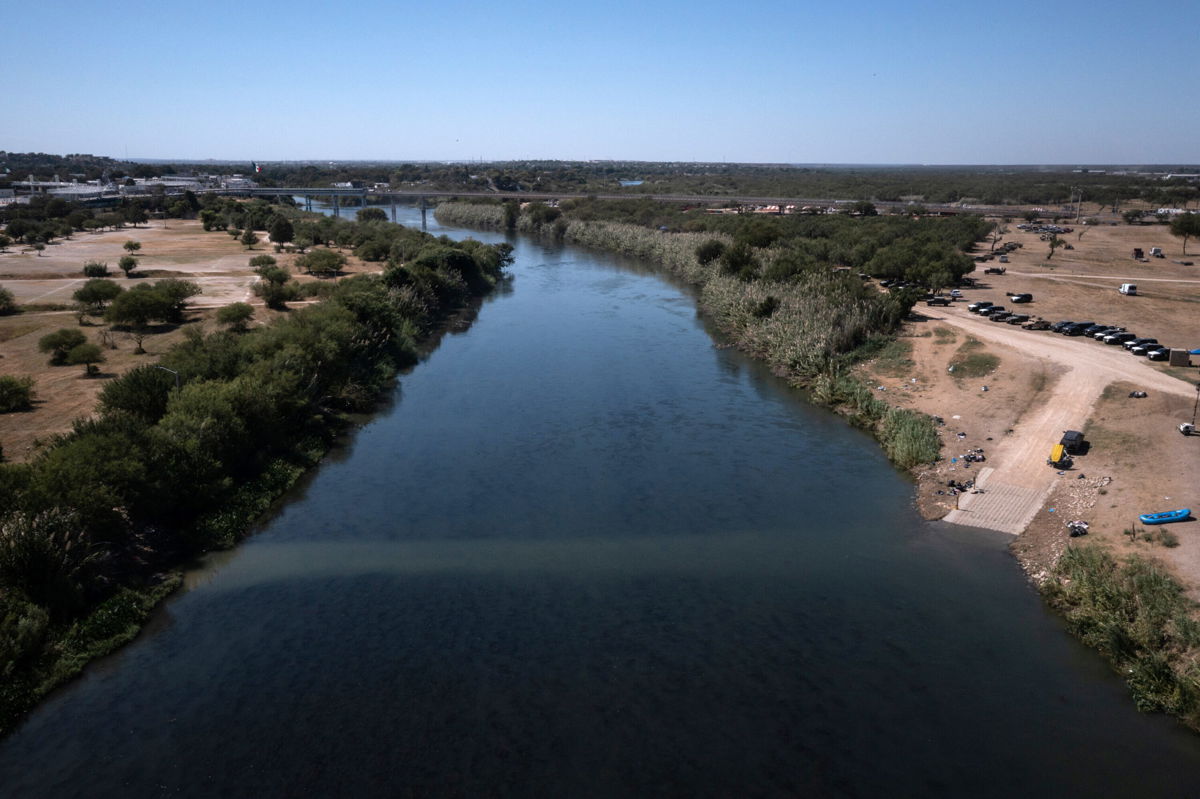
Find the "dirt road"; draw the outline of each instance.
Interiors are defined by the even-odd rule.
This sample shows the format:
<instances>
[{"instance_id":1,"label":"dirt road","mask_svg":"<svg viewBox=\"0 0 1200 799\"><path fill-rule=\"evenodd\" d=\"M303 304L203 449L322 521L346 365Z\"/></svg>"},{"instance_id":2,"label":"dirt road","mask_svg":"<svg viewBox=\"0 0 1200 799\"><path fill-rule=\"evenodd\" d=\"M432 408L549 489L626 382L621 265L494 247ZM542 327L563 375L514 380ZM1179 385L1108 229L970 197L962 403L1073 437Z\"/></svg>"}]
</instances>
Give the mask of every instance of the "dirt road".
<instances>
[{"instance_id":1,"label":"dirt road","mask_svg":"<svg viewBox=\"0 0 1200 799\"><path fill-rule=\"evenodd\" d=\"M958 507L945 518L950 522L1020 534L1042 505L1055 482L1064 478L1045 463L1050 450L1065 429L1082 429L1105 387L1115 381L1126 381L1146 391L1194 397L1195 386L1159 371L1145 361L1120 348L1078 337L1065 337L1045 331L1029 331L975 317L961 304L929 317L956 327L982 341L1006 345L1052 365L1061 376L1044 403L1023 417L1007 437L989 455L988 468L981 471L976 484L984 493L960 495Z\"/></svg>"}]
</instances>

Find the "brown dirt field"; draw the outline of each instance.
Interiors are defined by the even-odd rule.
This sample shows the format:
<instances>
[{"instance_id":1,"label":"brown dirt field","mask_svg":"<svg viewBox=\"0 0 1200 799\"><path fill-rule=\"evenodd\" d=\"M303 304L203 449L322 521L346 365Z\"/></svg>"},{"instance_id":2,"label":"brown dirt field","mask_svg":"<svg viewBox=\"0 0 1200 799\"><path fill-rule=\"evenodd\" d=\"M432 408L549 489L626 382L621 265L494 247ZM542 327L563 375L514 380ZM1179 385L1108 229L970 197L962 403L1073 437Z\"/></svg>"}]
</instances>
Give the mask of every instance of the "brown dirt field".
<instances>
[{"instance_id":1,"label":"brown dirt field","mask_svg":"<svg viewBox=\"0 0 1200 799\"><path fill-rule=\"evenodd\" d=\"M144 340L145 355L134 355L135 344L121 332L112 334L116 349L105 349L106 362L100 365L101 375L88 378L79 366L48 366L47 356L36 349L39 338L62 327L78 328L95 344L109 327L95 320L80 328L73 313L61 311L34 311L0 318L0 374L34 376L36 399L32 411L0 414L0 442L6 459L17 462L26 460L54 435L68 431L74 419L89 416L106 381L142 363L153 362L174 343L182 339L185 328L197 325L214 328L211 318L214 309L242 300L256 306L255 322L266 322L273 314L249 290L256 279L247 262L255 255L272 254L303 283L317 278L295 274L293 254L275 254L265 231L258 231L263 242L250 251L224 233L203 231L198 221L171 220L113 232L81 234L47 249L48 255L42 257L14 252L0 254L0 285L12 291L19 304L70 304L73 291L85 281L80 271L85 260L108 261L114 280L124 287L163 277L181 277L197 282L204 292L192 300L188 322L176 327L164 326ZM126 279L115 264L125 252L122 245L129 239L140 241L139 270L154 277ZM350 256L345 275L379 270L379 265L365 264Z\"/></svg>"},{"instance_id":2,"label":"brown dirt field","mask_svg":"<svg viewBox=\"0 0 1200 799\"><path fill-rule=\"evenodd\" d=\"M1058 252L1047 265L1048 246L1035 235L1015 230L1005 238L1025 243L1011 256L1007 275L985 277L977 265L979 284L951 309L918 307L918 318L906 327L913 365L908 373L867 363L865 371L894 403L942 417L943 461L919 472L918 507L929 518L940 518L955 508L960 498L945 493L947 479L968 480L986 465L1011 482L1048 489L1047 500L1012 547L1031 575L1038 577L1051 567L1068 542L1065 521L1079 517L1091 523L1091 536L1121 550L1148 552L1163 562L1200 597L1200 522L1167 525L1181 542L1175 549L1123 535L1141 513L1188 507L1200 512L1200 437L1181 437L1175 425L1190 418L1199 374L1197 368L1169 367L1094 341L989 322L965 312L967 302L985 298L1013 308L1004 291L1031 291L1036 301L1019 309L1051 319L1087 319L1120 325L1179 347L1200 347L1200 267L1179 266L1180 243L1161 226L1096 227L1066 235L1076 249ZM1064 416L1078 420L1069 426L1084 430L1092 448L1061 476L1043 463L1057 430L1041 430ZM946 367L969 334L982 342L984 351L1000 357L996 370L982 378L956 380ZM1140 264L1128 256L1132 247L1162 246L1168 257ZM988 461L982 464L951 464L949 459L981 446ZM1115 291L1120 282L1136 282L1143 296L1125 297ZM1136 387L1149 392L1145 400L1127 397Z\"/></svg>"}]
</instances>

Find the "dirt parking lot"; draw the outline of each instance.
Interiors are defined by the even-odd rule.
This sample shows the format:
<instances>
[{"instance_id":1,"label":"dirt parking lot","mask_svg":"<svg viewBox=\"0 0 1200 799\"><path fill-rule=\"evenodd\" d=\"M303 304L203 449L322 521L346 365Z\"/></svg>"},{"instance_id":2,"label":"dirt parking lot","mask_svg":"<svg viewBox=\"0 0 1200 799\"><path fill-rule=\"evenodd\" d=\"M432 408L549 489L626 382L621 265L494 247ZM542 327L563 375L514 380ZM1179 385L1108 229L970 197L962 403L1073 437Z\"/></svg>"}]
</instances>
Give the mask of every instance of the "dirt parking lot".
<instances>
[{"instance_id":1,"label":"dirt parking lot","mask_svg":"<svg viewBox=\"0 0 1200 799\"><path fill-rule=\"evenodd\" d=\"M1136 527L1138 514L1189 506L1200 514L1200 437L1182 437L1175 425L1191 418L1200 370L1151 362L1097 341L989 322L965 311L965 304L983 298L1015 309L1004 292L1030 292L1035 301L1018 309L1055 321L1065 319L1115 324L1180 348L1200 348L1200 267L1182 265L1181 243L1160 226L1097 227L1063 236L1075 247L1047 259L1048 245L1035 234L1017 231L1014 223L1007 238L1025 245L1010 256L1006 275L982 275L984 264L977 265L978 285L948 309L919 306L918 320L909 324L903 341L908 365L898 368L894 357L868 366L868 374L893 402L941 417L944 460L921 474L918 502L925 515L935 518L951 513L963 500L946 485L952 479L963 483L989 468L989 479L1029 490L1037 504L1014 548L1033 575L1047 569L1067 544L1066 519L1081 518L1091 522L1091 535L1126 550L1138 549L1158 557L1191 586L1200 586L1200 521L1171 526L1180 543L1174 548L1124 531ZM1069 471L1053 469L1044 462L1061 432L1060 427L1083 430L1092 446ZM947 370L963 360L966 343L978 366L992 367L969 378ZM1131 259L1132 247L1162 246L1168 257L1143 263ZM1123 296L1116 291L1122 282L1138 283L1140 296ZM985 460L973 463L962 458L980 448ZM1134 389L1148 392L1144 400L1128 397Z\"/></svg>"}]
</instances>

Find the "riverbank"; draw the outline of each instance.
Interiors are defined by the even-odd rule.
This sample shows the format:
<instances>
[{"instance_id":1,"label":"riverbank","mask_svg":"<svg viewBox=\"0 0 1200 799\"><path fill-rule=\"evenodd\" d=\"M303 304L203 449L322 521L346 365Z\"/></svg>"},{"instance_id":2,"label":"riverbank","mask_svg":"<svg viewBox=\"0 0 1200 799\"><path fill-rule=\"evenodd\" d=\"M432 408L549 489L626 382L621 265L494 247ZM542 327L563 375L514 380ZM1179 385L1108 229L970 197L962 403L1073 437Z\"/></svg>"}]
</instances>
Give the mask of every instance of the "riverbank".
<instances>
[{"instance_id":1,"label":"riverbank","mask_svg":"<svg viewBox=\"0 0 1200 799\"><path fill-rule=\"evenodd\" d=\"M895 341L878 343L876 356L840 372L821 359L797 370L801 356L779 357L814 340L809 329L778 329L765 336L746 320L767 295L735 280L722 282L696 260L696 248L711 237L695 234L658 232L630 225L557 219L547 226L524 214L508 218L500 205L440 205L439 218L496 229L508 227L644 258L700 288L700 306L739 347L769 363L776 372L809 389L813 398L874 431L893 461L916 475L918 506L926 518L937 519L956 512L962 499L975 496L949 484L970 483L1004 465L1001 478L1016 483L1015 473L1028 475L1028 488L1010 493L1018 506L1013 552L1047 601L1063 613L1084 641L1099 650L1128 681L1140 709L1171 712L1190 726L1198 727L1195 658L1200 652L1195 599L1200 579L1194 579L1200 559L1200 541L1143 533L1128 518L1161 502L1186 507L1193 498L1194 452L1180 447L1173 425L1189 399L1170 373L1116 352L1100 353L1104 358L1124 357L1109 373L1104 362L1089 367L1073 349L1086 343L1075 339L1060 360L1031 353L1023 344L1051 334L1026 332L1028 339L997 341L998 327L955 313L915 312ZM911 460L895 457L886 420L899 411L939 421L928 428L941 444L942 456ZM1084 430L1097 446L1078 466L1047 481L1042 451L1056 440L1061 420L1045 410L1066 412L1070 427ZM1124 398L1117 376L1127 373L1155 391L1151 401ZM1073 545L1064 521L1082 517L1094 524L1090 542ZM1141 635L1149 605L1156 607L1154 619L1172 618L1171 627L1160 636ZM1125 596L1121 610L1100 605L1105 589L1076 590L1084 573L1090 586L1109 586L1109 596ZM1160 597L1141 595L1149 573ZM1092 379L1080 383L1078 370L1086 370ZM1053 292L1041 301L1054 308ZM1121 418L1120 430L1113 430L1113 418Z\"/></svg>"},{"instance_id":2,"label":"riverbank","mask_svg":"<svg viewBox=\"0 0 1200 799\"><path fill-rule=\"evenodd\" d=\"M340 226L339 233L358 233L412 250L408 259L375 275L348 275L319 284L322 301L278 310L264 326L214 331L191 325L154 363L141 354L132 370L88 379L100 385L98 407L33 453L27 463L0 465L0 625L0 670L6 677L0 696L0 733L7 732L34 703L94 659L131 639L154 606L178 584L177 569L201 552L233 546L305 470L314 466L349 423L347 414L372 409L399 369L413 364L450 315L493 290L508 259L507 245L447 244L422 233L383 222L361 228ZM282 270L280 284L294 280Z\"/></svg>"},{"instance_id":3,"label":"riverbank","mask_svg":"<svg viewBox=\"0 0 1200 799\"><path fill-rule=\"evenodd\" d=\"M730 246L731 237L704 233L664 233L631 224L569 220L559 217L542 224L529 214L512 215L512 206L443 203L437 210L438 218L465 225L502 229L510 226L522 232L552 236L562 241L597 248L655 263L698 290L698 304L735 346L768 364L774 372L858 426L873 433L895 465L907 470L938 458L937 432L930 416L887 404L850 373L854 362L881 345L908 310L892 296L879 294L847 274L810 271L786 284L749 281L731 273L715 260L703 264L697 256L697 249L713 240Z\"/></svg>"}]
</instances>

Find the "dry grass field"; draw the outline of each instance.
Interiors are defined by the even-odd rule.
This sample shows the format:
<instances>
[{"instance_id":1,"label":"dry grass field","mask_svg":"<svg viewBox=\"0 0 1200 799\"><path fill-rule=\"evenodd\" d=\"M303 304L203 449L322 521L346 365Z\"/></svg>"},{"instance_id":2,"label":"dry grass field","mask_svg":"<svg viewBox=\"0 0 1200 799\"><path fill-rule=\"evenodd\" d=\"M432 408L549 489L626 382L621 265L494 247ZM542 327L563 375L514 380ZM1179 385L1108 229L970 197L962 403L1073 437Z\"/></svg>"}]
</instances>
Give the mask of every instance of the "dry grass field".
<instances>
[{"instance_id":1,"label":"dry grass field","mask_svg":"<svg viewBox=\"0 0 1200 799\"><path fill-rule=\"evenodd\" d=\"M257 278L247 264L254 255L271 254L292 271L295 255L275 254L265 231L258 231L262 242L249 251L224 232L204 232L197 221L168 220L152 222L147 226L93 234L76 234L73 238L48 247L44 256L14 250L0 255L0 286L11 291L20 305L31 305L34 309L0 318L0 374L34 376L36 400L31 411L0 414L0 441L6 460L25 461L51 436L68 430L75 419L89 415L106 380L121 374L136 365L150 362L183 336L187 327L216 328L212 318L215 309L243 300L255 306L255 323L262 323L276 313L265 308L250 289ZM161 326L143 342L147 354L135 354L133 341L92 318L81 328L74 313L46 307L71 305L71 294L86 281L80 270L86 261L108 262L112 279L124 287L173 276L196 282L204 292L189 303L192 309L183 325ZM48 366L47 356L36 348L40 337L64 327L82 330L91 342L102 343L102 336L111 333L99 375L88 377L81 366ZM128 278L116 267L126 240L140 241L138 277ZM350 261L345 274L379 270L378 265L364 264L347 254ZM293 275L300 281L315 280L307 275Z\"/></svg>"}]
</instances>

